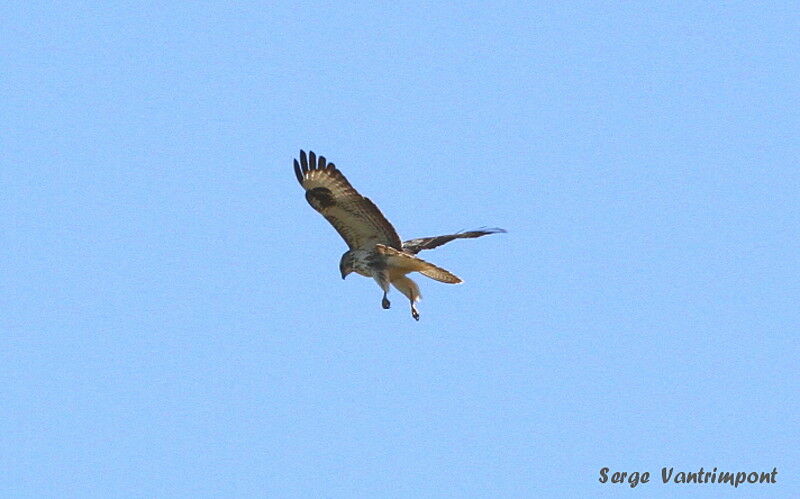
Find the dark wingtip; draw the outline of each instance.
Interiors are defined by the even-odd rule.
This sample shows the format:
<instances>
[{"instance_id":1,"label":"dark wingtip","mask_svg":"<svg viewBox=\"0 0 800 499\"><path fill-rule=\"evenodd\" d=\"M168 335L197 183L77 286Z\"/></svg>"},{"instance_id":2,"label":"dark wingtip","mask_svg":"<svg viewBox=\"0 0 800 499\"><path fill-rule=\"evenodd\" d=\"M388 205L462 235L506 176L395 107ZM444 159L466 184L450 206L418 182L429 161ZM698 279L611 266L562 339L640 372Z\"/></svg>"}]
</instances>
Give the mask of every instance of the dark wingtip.
<instances>
[{"instance_id":1,"label":"dark wingtip","mask_svg":"<svg viewBox=\"0 0 800 499\"><path fill-rule=\"evenodd\" d=\"M300 165L296 159L293 160L294 166L294 170L299 183L303 186L303 174L301 170Z\"/></svg>"},{"instance_id":2,"label":"dark wingtip","mask_svg":"<svg viewBox=\"0 0 800 499\"><path fill-rule=\"evenodd\" d=\"M295 158L294 162L295 172L299 182L303 184L304 177L309 171L325 169L335 169L335 165L332 163L328 163L324 156L317 156L313 151L309 150L307 155L305 150L301 149L299 156L299 163Z\"/></svg>"},{"instance_id":3,"label":"dark wingtip","mask_svg":"<svg viewBox=\"0 0 800 499\"><path fill-rule=\"evenodd\" d=\"M485 234L504 233L508 232L504 229L495 227L494 228L480 227L471 231L463 231L466 232L477 232Z\"/></svg>"},{"instance_id":4,"label":"dark wingtip","mask_svg":"<svg viewBox=\"0 0 800 499\"><path fill-rule=\"evenodd\" d=\"M478 237L484 235L499 233L506 233L507 231L501 228L493 228L482 227L472 230L462 230L456 234L474 234L473 238L474 237Z\"/></svg>"},{"instance_id":5,"label":"dark wingtip","mask_svg":"<svg viewBox=\"0 0 800 499\"><path fill-rule=\"evenodd\" d=\"M309 169L308 166L308 160L305 151L301 149L300 152L300 160L302 171L303 173L307 173Z\"/></svg>"}]
</instances>

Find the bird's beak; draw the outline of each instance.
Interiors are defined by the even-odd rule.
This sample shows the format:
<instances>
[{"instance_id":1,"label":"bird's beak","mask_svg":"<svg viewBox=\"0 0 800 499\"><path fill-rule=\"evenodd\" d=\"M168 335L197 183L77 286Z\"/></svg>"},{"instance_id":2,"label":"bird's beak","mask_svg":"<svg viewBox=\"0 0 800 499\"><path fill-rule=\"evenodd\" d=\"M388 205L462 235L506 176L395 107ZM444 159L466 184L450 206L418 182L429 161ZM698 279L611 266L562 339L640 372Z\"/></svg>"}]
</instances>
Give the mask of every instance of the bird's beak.
<instances>
[{"instance_id":1,"label":"bird's beak","mask_svg":"<svg viewBox=\"0 0 800 499\"><path fill-rule=\"evenodd\" d=\"M343 270L341 272L341 276L343 280L344 280L349 273L349 271Z\"/></svg>"}]
</instances>

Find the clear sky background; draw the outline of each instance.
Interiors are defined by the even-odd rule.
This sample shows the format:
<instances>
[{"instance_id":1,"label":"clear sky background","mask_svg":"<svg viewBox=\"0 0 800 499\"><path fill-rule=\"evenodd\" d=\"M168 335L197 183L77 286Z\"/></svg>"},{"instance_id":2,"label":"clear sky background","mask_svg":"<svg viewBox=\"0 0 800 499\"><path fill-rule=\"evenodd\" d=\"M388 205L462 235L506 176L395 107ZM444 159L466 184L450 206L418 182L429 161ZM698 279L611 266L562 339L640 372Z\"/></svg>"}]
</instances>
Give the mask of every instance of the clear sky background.
<instances>
[{"instance_id":1,"label":"clear sky background","mask_svg":"<svg viewBox=\"0 0 800 499\"><path fill-rule=\"evenodd\" d=\"M598 483L599 469L650 471L654 477L635 491L649 497L794 495L800 493L798 374L800 185L800 9L792 2L523 2L362 4L254 2L6 2L0 10L0 129L0 225L0 495L23 497L193 496L420 497L582 497L631 493L627 487ZM300 148L313 150L337 164L355 187L375 201L405 239L493 225L509 233L453 243L422 255L465 279L459 287L418 278L424 296L417 324L395 290L392 310L381 310L379 287L356 274L342 282L337 265L345 243L307 204L291 168ZM779 471L776 485L661 485L661 466L682 470Z\"/></svg>"}]
</instances>

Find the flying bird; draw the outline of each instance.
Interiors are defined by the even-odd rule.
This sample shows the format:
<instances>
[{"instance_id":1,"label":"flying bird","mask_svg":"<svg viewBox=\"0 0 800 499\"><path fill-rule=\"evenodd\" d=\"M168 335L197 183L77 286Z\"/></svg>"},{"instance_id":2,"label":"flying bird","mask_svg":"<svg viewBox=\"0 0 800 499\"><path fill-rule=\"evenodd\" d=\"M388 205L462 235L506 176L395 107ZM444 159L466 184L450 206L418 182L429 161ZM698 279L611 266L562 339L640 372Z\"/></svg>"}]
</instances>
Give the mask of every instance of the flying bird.
<instances>
[{"instance_id":1,"label":"flying bird","mask_svg":"<svg viewBox=\"0 0 800 499\"><path fill-rule=\"evenodd\" d=\"M483 229L446 235L420 238L402 241L391 224L372 201L358 193L339 170L323 156L318 157L311 151L307 154L301 149L299 162L294 159L294 170L300 184L306 191L305 196L309 204L329 221L348 245L349 249L341 256L340 269L342 279L352 272L374 279L383 291L382 306L386 310L391 307L387 296L390 283L409 299L413 318L419 321L419 313L415 304L421 297L418 285L406 275L412 272L418 272L427 277L444 283L457 284L463 282L460 278L448 271L415 256L420 251L434 248L456 239L473 238L506 231L498 228Z\"/></svg>"}]
</instances>

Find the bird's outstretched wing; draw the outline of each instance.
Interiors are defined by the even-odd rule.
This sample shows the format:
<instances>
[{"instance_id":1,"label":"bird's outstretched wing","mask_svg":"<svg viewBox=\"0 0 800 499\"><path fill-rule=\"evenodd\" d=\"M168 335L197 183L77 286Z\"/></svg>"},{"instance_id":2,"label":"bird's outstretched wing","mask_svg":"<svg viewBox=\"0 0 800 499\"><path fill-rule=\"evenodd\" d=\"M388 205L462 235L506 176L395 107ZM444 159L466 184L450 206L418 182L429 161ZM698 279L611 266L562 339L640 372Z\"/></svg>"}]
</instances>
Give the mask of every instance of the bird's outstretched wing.
<instances>
[{"instance_id":1,"label":"bird's outstretched wing","mask_svg":"<svg viewBox=\"0 0 800 499\"><path fill-rule=\"evenodd\" d=\"M423 250L431 249L447 243L456 239L465 238L475 238L496 233L505 233L505 229L495 228L489 228L447 235L419 238L402 242L402 250L408 253L415 254Z\"/></svg>"},{"instance_id":2,"label":"bird's outstretched wing","mask_svg":"<svg viewBox=\"0 0 800 499\"><path fill-rule=\"evenodd\" d=\"M322 155L318 157L310 150L307 157L305 151L300 150L300 161L294 159L294 168L298 181L306 191L306 198L310 205L324 216L333 226L351 249L360 249L373 250L378 243L400 250L401 242L394 228L372 201L357 192L333 163L328 163Z\"/></svg>"}]
</instances>

